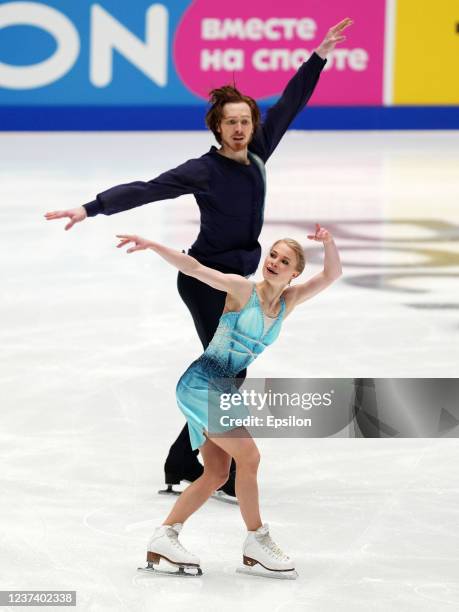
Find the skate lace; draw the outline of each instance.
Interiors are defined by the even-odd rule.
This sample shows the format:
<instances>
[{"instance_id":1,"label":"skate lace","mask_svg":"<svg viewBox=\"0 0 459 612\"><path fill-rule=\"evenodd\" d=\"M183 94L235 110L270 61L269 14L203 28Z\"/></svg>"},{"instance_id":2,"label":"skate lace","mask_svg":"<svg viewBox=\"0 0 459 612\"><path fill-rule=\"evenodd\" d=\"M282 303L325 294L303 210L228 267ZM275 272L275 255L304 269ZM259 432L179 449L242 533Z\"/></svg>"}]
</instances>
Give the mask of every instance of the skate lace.
<instances>
[{"instance_id":1,"label":"skate lace","mask_svg":"<svg viewBox=\"0 0 459 612\"><path fill-rule=\"evenodd\" d=\"M289 558L270 537L269 532L257 538L262 546L270 553L270 555L284 560L288 560Z\"/></svg>"},{"instance_id":2,"label":"skate lace","mask_svg":"<svg viewBox=\"0 0 459 612\"><path fill-rule=\"evenodd\" d=\"M178 539L178 535L176 531L172 529L167 529L167 534L168 538L173 545L181 551L187 554L189 554L189 553L179 541Z\"/></svg>"}]
</instances>

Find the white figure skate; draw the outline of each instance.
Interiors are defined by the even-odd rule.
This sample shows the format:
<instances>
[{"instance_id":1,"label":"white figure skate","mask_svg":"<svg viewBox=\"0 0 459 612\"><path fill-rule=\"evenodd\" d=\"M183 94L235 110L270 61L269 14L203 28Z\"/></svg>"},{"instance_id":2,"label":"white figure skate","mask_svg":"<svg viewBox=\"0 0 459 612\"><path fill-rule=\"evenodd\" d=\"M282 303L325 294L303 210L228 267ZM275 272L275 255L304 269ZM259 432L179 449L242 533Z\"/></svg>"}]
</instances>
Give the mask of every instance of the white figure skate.
<instances>
[{"instance_id":1,"label":"white figure skate","mask_svg":"<svg viewBox=\"0 0 459 612\"><path fill-rule=\"evenodd\" d=\"M269 534L269 526L266 524L254 531L249 531L243 547L243 565L235 571L239 573L281 579L295 579L299 576L295 570L293 561L274 543Z\"/></svg>"},{"instance_id":2,"label":"white figure skate","mask_svg":"<svg viewBox=\"0 0 459 612\"><path fill-rule=\"evenodd\" d=\"M179 541L178 536L183 524L177 523L173 525L163 525L157 528L149 543L147 553L147 566L137 570L158 574L177 576L202 576L199 558L194 555L185 549Z\"/></svg>"}]
</instances>

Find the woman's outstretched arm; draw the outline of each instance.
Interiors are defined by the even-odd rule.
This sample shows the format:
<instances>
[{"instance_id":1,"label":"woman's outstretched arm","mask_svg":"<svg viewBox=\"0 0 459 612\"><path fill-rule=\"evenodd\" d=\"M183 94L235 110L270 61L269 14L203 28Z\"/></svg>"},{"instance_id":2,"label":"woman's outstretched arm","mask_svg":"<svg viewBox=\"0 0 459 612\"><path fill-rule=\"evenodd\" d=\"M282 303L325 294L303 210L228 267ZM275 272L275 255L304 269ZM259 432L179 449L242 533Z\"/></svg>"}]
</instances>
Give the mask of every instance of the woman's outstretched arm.
<instances>
[{"instance_id":1,"label":"woman's outstretched arm","mask_svg":"<svg viewBox=\"0 0 459 612\"><path fill-rule=\"evenodd\" d=\"M304 283L288 288L289 298L295 306L313 297L328 287L342 275L342 269L338 250L330 232L316 224L316 231L314 235L308 235L308 239L323 242L324 248L324 266L323 270Z\"/></svg>"},{"instance_id":2,"label":"woman's outstretched arm","mask_svg":"<svg viewBox=\"0 0 459 612\"><path fill-rule=\"evenodd\" d=\"M120 241L116 248L122 247L132 242L134 245L127 249L127 253L143 250L152 250L159 254L162 258L180 271L186 275L191 276L214 288L228 293L242 301L246 300L252 288L252 283L242 276L235 274L226 274L203 265L191 256L176 250L146 239L136 235L117 235Z\"/></svg>"}]
</instances>

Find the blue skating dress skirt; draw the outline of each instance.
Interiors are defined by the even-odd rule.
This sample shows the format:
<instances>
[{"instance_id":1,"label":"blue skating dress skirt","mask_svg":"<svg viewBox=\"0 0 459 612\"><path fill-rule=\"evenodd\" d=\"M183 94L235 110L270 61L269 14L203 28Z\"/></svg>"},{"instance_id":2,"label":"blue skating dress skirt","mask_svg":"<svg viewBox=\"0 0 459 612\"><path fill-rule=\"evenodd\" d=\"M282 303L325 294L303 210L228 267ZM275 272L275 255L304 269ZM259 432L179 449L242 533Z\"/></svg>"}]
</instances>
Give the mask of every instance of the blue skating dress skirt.
<instances>
[{"instance_id":1,"label":"blue skating dress skirt","mask_svg":"<svg viewBox=\"0 0 459 612\"><path fill-rule=\"evenodd\" d=\"M213 426L219 417L211 411L219 409L209 404L209 388L223 392L237 393L237 388L234 384L234 380L238 373L248 367L265 348L275 341L279 333L285 311L285 300L281 296L281 309L276 319L272 320L268 330L265 323L266 319L254 284L251 296L241 311L224 313L220 318L218 327L210 343L204 353L192 363L179 380L176 390L177 404L187 420L192 450L195 450L205 443L206 439L203 430L209 431L209 416ZM225 431L233 428L226 426ZM214 426L211 432L216 433Z\"/></svg>"}]
</instances>

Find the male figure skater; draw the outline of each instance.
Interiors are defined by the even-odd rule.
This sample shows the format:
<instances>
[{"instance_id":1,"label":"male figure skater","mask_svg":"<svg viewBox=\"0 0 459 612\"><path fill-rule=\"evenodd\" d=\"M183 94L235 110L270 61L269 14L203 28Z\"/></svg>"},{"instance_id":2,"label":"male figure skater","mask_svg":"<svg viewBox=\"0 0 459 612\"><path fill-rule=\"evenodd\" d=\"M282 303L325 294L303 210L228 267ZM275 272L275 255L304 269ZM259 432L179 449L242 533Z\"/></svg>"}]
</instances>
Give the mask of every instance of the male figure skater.
<instances>
[{"instance_id":1,"label":"male figure skater","mask_svg":"<svg viewBox=\"0 0 459 612\"><path fill-rule=\"evenodd\" d=\"M293 120L308 102L317 84L328 53L346 38L342 32L354 22L348 17L329 30L321 43L288 83L278 102L268 111L265 121L261 123L259 110L255 100L240 93L235 87L227 86L211 91L211 106L206 116L206 122L221 148L211 147L209 152L196 159L191 159L151 180L118 185L98 194L95 200L77 208L45 213L46 220L70 218L64 230L70 230L75 224L98 214L112 215L151 202L174 198L186 194L193 194L200 209L201 221L199 234L188 253L204 265L225 273L233 273L248 277L256 271L261 255L261 249L258 240L263 224L265 186L265 165ZM204 350L213 336L224 307L226 293L179 272L177 284L179 293L191 313ZM193 481L202 475L203 468L197 457L198 451L192 451L187 424L171 447L165 463L165 478L169 493L173 491L171 486L183 480ZM229 480L220 489L235 500L233 462ZM246 370L239 373L239 385L244 381Z\"/></svg>"}]
</instances>

